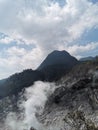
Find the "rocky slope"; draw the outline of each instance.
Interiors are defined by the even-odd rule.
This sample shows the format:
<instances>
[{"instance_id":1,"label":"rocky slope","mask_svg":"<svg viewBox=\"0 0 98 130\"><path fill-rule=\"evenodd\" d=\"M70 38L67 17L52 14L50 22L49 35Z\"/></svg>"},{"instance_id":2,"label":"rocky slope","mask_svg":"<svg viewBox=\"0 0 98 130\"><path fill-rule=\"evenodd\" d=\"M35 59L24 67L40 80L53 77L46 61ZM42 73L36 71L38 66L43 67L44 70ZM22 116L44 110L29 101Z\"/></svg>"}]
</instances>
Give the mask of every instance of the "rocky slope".
<instances>
[{"instance_id":1,"label":"rocky slope","mask_svg":"<svg viewBox=\"0 0 98 130\"><path fill-rule=\"evenodd\" d=\"M98 66L98 62L86 62L84 63L83 63L74 67L68 74L59 81L57 83L59 86L52 95L51 95L46 104L43 112L41 115L37 115L39 121L47 127L47 129L51 127L55 130L98 130L98 81L97 79L95 84L95 78L98 79L98 71L94 69Z\"/></svg>"}]
</instances>

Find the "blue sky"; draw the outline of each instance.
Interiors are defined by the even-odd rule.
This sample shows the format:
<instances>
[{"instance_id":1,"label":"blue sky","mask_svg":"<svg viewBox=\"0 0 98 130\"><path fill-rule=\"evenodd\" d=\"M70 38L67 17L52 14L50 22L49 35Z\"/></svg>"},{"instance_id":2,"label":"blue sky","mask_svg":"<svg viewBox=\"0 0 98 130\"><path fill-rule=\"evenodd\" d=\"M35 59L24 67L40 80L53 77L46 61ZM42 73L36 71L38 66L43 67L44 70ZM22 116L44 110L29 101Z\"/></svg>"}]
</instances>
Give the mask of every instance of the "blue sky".
<instances>
[{"instance_id":1,"label":"blue sky","mask_svg":"<svg viewBox=\"0 0 98 130\"><path fill-rule=\"evenodd\" d=\"M96 3L98 2L98 0L91 0L91 2Z\"/></svg>"},{"instance_id":2,"label":"blue sky","mask_svg":"<svg viewBox=\"0 0 98 130\"><path fill-rule=\"evenodd\" d=\"M97 0L41 0L15 0L17 1L9 0L0 0L0 79L8 77L10 75L28 68L36 69L38 66L48 54L54 50L65 50L67 51L72 55L79 59L79 58L89 56L94 56L98 55L98 4Z\"/></svg>"}]
</instances>

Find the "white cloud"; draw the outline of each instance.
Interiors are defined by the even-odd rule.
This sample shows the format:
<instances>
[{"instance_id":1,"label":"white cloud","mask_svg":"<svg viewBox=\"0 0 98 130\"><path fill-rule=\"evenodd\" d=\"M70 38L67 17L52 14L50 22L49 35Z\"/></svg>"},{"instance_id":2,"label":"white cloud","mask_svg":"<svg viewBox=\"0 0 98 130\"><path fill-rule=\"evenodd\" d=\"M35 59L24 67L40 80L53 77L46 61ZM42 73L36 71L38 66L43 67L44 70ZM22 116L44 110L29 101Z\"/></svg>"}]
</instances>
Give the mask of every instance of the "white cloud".
<instances>
[{"instance_id":1,"label":"white cloud","mask_svg":"<svg viewBox=\"0 0 98 130\"><path fill-rule=\"evenodd\" d=\"M88 53L96 49L98 50L98 42L94 42L96 43L89 43L85 45L75 45L67 47L66 48L69 53L70 51L70 53L78 58L78 57L82 57L81 53L82 54L83 53L87 53L88 51ZM96 55L97 55L97 54L96 53Z\"/></svg>"},{"instance_id":2,"label":"white cloud","mask_svg":"<svg viewBox=\"0 0 98 130\"><path fill-rule=\"evenodd\" d=\"M17 45L24 44L25 44L29 46L33 45L36 47L29 51L23 48L15 47L10 48L4 53L9 56L3 60L2 56L0 62L7 63L9 68L12 68L13 72L16 71L20 70L24 68L36 68L38 65L46 55L55 49L65 49L75 56L79 56L82 52L93 50L95 49L95 43L88 44L84 46L78 44L78 43L74 44L73 41L74 41L81 37L87 31L88 31L93 28L98 28L98 3L94 4L90 2L87 0L66 0L66 2L65 6L61 7L60 7L58 3L51 3L51 1L47 0L37 0L39 1L31 0L19 0L15 1L11 0L0 0L0 32L2 32L8 35L9 37L0 40L0 44L2 42L7 44L14 40L17 41ZM5 68L7 67L4 64Z\"/></svg>"},{"instance_id":3,"label":"white cloud","mask_svg":"<svg viewBox=\"0 0 98 130\"><path fill-rule=\"evenodd\" d=\"M22 0L20 1L14 2L11 0L9 0L9 3L5 0L7 2L2 2L4 7L3 6L0 10L4 12L3 15L4 15L0 22L4 22L4 27L1 23L0 29L5 32L16 37L20 37L28 41L33 39L40 46L44 48L45 47L50 46L50 48L54 48L56 47L52 44L62 44L62 42L69 42L78 38L82 35L84 31L98 25L98 6L97 4L93 4L89 2L86 0L79 0L81 1L75 0L67 0L67 4L62 8L57 3L55 4L51 4L51 6L47 0L40 0L35 2L34 0L30 1L26 0L27 1ZM7 13L7 17L5 17L6 12ZM10 19L10 22L6 21ZM8 26L9 30L8 30L6 26ZM3 5L1 4L0 8ZM6 7L7 9L3 8Z\"/></svg>"},{"instance_id":4,"label":"white cloud","mask_svg":"<svg viewBox=\"0 0 98 130\"><path fill-rule=\"evenodd\" d=\"M0 78L3 78L8 77L8 76L17 72L19 72L25 69L32 68L32 69L36 69L42 61L44 59L41 57L44 57L42 52L38 47L36 48L30 49L32 50L27 50L23 48L20 48L15 46L7 49L2 50L1 54L2 53L6 56L4 57L1 56L0 59Z\"/></svg>"},{"instance_id":5,"label":"white cloud","mask_svg":"<svg viewBox=\"0 0 98 130\"><path fill-rule=\"evenodd\" d=\"M82 13L84 14L80 14L82 15L78 17L80 18L73 24L69 30L70 34L72 34L74 40L75 39L81 37L84 32L87 31L88 31L92 28L98 28L98 5L96 4L97 5L90 4L87 8L87 9L83 11L86 11Z\"/></svg>"},{"instance_id":6,"label":"white cloud","mask_svg":"<svg viewBox=\"0 0 98 130\"><path fill-rule=\"evenodd\" d=\"M13 47L12 47L7 50L6 50L8 54L8 55L13 56L21 56L26 55L26 50L23 48L19 48L15 46Z\"/></svg>"},{"instance_id":7,"label":"white cloud","mask_svg":"<svg viewBox=\"0 0 98 130\"><path fill-rule=\"evenodd\" d=\"M9 44L14 41L12 38L8 37L3 37L5 38L0 39L0 44Z\"/></svg>"}]
</instances>

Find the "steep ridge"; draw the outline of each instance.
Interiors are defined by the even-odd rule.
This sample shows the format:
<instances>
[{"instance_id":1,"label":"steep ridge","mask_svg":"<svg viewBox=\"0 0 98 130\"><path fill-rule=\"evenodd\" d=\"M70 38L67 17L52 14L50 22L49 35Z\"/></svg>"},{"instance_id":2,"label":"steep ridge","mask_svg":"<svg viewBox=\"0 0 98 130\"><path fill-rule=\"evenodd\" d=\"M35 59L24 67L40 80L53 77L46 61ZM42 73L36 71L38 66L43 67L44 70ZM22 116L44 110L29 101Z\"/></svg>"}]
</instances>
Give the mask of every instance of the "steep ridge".
<instances>
[{"instance_id":1,"label":"steep ridge","mask_svg":"<svg viewBox=\"0 0 98 130\"><path fill-rule=\"evenodd\" d=\"M18 94L23 88L28 87L32 85L33 85L34 82L39 80L44 81L44 77L43 73L40 72L36 70L29 69L27 70L22 71L24 72L18 73L17 73L13 75L6 79L0 81L0 98L2 98L8 96L15 95L17 96Z\"/></svg>"}]
</instances>

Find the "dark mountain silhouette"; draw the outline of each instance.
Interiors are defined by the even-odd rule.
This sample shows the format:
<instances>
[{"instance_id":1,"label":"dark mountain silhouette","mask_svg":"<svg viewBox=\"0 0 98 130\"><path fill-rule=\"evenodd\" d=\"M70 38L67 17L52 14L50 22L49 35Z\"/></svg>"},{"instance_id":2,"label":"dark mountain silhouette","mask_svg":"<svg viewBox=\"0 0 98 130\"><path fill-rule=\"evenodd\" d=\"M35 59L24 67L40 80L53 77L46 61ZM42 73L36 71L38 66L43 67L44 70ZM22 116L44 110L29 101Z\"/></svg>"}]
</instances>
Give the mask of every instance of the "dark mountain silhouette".
<instances>
[{"instance_id":1,"label":"dark mountain silhouette","mask_svg":"<svg viewBox=\"0 0 98 130\"><path fill-rule=\"evenodd\" d=\"M68 52L64 51L56 51L58 50L54 51L47 56L46 58L38 68L38 70L44 73L46 80L51 81L55 81L57 80L67 73L72 67L78 63L77 59L70 55Z\"/></svg>"},{"instance_id":2,"label":"dark mountain silhouette","mask_svg":"<svg viewBox=\"0 0 98 130\"><path fill-rule=\"evenodd\" d=\"M39 80L43 81L44 79L44 75L40 72L36 70L29 69L27 70L22 71L24 72L18 73L17 73L13 75L6 79L0 81L0 98L7 97L5 96L10 96L14 94L17 95L23 88L28 87L32 85L33 85L34 82Z\"/></svg>"},{"instance_id":3,"label":"dark mountain silhouette","mask_svg":"<svg viewBox=\"0 0 98 130\"><path fill-rule=\"evenodd\" d=\"M67 65L66 68L68 66L73 67L73 65L74 65L78 62L77 59L72 56L66 51L58 51L56 50L54 51L47 56L46 58L38 68L38 70L41 70L47 67L47 66L58 65L58 64Z\"/></svg>"},{"instance_id":4,"label":"dark mountain silhouette","mask_svg":"<svg viewBox=\"0 0 98 130\"><path fill-rule=\"evenodd\" d=\"M19 73L17 73L13 75L6 79L0 81L0 98L1 98L15 94L16 96L22 89L23 91L23 88L31 86L34 82L39 80L44 81L55 81L59 79L64 75L70 70L71 70L73 66L74 66L78 63L77 59L71 56L68 52L64 51L53 51L51 54L50 53L38 68L37 70L27 69L29 70L24 70L23 72Z\"/></svg>"}]
</instances>

